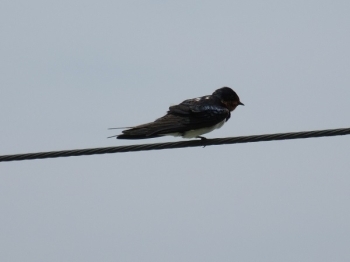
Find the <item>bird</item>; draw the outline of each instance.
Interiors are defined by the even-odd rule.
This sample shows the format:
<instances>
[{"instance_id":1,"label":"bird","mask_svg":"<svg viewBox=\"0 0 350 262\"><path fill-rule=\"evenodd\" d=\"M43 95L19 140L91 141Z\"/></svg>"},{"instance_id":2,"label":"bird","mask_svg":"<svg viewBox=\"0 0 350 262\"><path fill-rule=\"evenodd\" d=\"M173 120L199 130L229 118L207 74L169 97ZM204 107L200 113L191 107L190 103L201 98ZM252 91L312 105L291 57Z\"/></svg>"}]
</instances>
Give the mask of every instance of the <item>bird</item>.
<instances>
[{"instance_id":1,"label":"bird","mask_svg":"<svg viewBox=\"0 0 350 262\"><path fill-rule=\"evenodd\" d=\"M222 127L229 119L233 110L239 105L244 105L235 91L228 87L223 87L216 90L210 95L185 100L177 105L170 106L166 114L152 122L131 127L121 128L109 128L112 129L127 129L122 131L122 134L111 136L108 138L115 137L118 139L144 139L160 137L169 135L177 137L180 136L183 138L198 138L205 140L206 138L202 136L202 135Z\"/></svg>"}]
</instances>

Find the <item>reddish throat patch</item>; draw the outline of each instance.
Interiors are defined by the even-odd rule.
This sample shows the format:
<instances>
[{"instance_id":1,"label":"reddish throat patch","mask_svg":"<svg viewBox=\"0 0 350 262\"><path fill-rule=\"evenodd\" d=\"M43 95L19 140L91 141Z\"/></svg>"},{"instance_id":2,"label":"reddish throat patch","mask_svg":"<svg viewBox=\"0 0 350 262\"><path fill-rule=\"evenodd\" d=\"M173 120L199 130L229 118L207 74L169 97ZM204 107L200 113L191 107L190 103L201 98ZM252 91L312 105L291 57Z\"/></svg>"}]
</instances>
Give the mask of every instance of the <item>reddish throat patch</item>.
<instances>
[{"instance_id":1,"label":"reddish throat patch","mask_svg":"<svg viewBox=\"0 0 350 262\"><path fill-rule=\"evenodd\" d=\"M221 102L231 111L232 111L238 106L238 102L236 101L226 101L222 100Z\"/></svg>"}]
</instances>

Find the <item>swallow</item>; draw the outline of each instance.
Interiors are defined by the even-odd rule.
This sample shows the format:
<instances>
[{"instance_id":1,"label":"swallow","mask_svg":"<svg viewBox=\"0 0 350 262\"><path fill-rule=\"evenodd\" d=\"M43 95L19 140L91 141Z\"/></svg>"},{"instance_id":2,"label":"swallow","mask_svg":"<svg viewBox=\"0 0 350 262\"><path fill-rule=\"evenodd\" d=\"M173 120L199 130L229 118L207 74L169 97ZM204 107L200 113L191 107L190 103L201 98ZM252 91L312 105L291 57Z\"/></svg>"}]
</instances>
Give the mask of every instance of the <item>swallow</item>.
<instances>
[{"instance_id":1,"label":"swallow","mask_svg":"<svg viewBox=\"0 0 350 262\"><path fill-rule=\"evenodd\" d=\"M214 94L186 100L177 105L170 106L166 114L152 122L132 127L127 127L127 130L122 131L123 134L111 136L120 139L143 139L154 138L169 135L177 137L178 136L185 138L196 138L207 139L201 135L222 127L229 119L233 110L239 105L243 105L235 91L228 87L223 87L213 92ZM119 129L117 128L109 128L112 129Z\"/></svg>"}]
</instances>

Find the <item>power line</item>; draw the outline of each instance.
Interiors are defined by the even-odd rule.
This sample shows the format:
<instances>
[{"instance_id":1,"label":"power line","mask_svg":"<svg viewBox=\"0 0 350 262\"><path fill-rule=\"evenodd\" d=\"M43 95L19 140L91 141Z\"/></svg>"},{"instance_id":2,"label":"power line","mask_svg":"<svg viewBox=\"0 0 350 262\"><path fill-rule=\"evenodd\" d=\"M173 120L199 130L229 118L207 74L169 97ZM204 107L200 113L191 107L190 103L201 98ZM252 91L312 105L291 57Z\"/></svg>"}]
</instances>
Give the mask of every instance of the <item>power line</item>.
<instances>
[{"instance_id":1,"label":"power line","mask_svg":"<svg viewBox=\"0 0 350 262\"><path fill-rule=\"evenodd\" d=\"M0 156L0 162L13 161L27 160L51 158L88 155L131 152L141 151L156 150L181 148L190 147L199 147L215 145L231 144L266 141L296 139L318 137L322 137L346 135L350 135L350 128L342 128L340 129L335 129L311 131L299 132L283 133L259 135L234 137L209 139L203 140L194 140L175 142L162 143L144 144L123 146L99 148L81 149L58 151L45 152L21 154L7 155Z\"/></svg>"}]
</instances>

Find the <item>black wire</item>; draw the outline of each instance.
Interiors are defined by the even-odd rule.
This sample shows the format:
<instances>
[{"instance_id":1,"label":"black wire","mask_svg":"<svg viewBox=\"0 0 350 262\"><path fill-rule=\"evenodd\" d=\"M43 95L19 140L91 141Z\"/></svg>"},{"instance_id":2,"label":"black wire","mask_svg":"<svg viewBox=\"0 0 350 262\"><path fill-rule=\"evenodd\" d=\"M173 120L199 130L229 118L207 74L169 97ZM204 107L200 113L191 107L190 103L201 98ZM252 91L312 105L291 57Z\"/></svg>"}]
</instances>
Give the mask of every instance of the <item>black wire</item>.
<instances>
[{"instance_id":1,"label":"black wire","mask_svg":"<svg viewBox=\"0 0 350 262\"><path fill-rule=\"evenodd\" d=\"M81 149L58 151L45 152L21 154L7 155L0 156L0 162L40 159L51 158L75 156L101 154L130 152L169 149L191 147L199 147L215 145L230 144L267 141L296 139L305 138L318 137L337 136L350 134L350 128L344 128L340 129L334 129L313 131L299 132L284 133L260 135L246 136L236 137L220 138L201 140L193 140L176 142L145 144L101 148Z\"/></svg>"}]
</instances>

